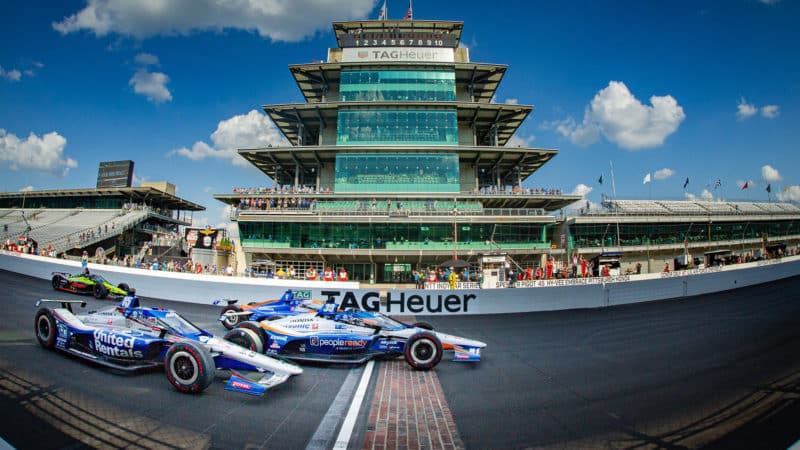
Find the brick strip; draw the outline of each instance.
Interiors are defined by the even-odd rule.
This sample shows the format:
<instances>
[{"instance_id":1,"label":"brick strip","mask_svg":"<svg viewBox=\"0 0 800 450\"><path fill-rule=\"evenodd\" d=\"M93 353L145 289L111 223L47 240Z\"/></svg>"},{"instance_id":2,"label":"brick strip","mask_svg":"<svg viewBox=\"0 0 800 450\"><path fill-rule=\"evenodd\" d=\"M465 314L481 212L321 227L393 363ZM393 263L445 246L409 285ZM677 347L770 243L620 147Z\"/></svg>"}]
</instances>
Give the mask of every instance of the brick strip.
<instances>
[{"instance_id":1,"label":"brick strip","mask_svg":"<svg viewBox=\"0 0 800 450\"><path fill-rule=\"evenodd\" d=\"M465 448L459 434L439 381L435 371L415 371L403 359L381 362L367 423L367 429L363 448L371 450L404 449L441 449L452 450Z\"/></svg>"}]
</instances>

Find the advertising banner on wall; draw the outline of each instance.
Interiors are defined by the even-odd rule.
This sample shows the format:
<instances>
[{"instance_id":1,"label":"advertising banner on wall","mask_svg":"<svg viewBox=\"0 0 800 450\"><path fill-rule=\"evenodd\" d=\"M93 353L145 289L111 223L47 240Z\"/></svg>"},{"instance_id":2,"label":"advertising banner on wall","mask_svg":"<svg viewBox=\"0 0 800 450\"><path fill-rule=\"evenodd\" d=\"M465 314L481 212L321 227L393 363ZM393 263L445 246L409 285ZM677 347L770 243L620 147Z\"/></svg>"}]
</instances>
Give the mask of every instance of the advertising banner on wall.
<instances>
[{"instance_id":1,"label":"advertising banner on wall","mask_svg":"<svg viewBox=\"0 0 800 450\"><path fill-rule=\"evenodd\" d=\"M398 47L374 47L372 48L344 48L342 51L342 62L431 62L454 63L454 50L450 48Z\"/></svg>"},{"instance_id":2,"label":"advertising banner on wall","mask_svg":"<svg viewBox=\"0 0 800 450\"><path fill-rule=\"evenodd\" d=\"M220 231L215 229L207 228L200 229L192 228L187 228L185 232L185 237L187 242L191 248L212 249Z\"/></svg>"}]
</instances>

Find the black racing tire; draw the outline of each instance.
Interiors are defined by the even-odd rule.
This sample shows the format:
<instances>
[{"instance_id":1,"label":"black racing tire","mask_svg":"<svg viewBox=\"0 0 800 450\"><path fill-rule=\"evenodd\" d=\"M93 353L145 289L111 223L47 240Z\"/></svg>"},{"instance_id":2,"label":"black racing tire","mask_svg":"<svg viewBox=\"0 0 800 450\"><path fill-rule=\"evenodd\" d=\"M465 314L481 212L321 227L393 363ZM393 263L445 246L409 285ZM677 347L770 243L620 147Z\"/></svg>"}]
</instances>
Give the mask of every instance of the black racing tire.
<instances>
[{"instance_id":1,"label":"black racing tire","mask_svg":"<svg viewBox=\"0 0 800 450\"><path fill-rule=\"evenodd\" d=\"M256 332L248 328L234 328L225 334L224 339L230 342L258 353L264 353L263 341Z\"/></svg>"},{"instance_id":2,"label":"black racing tire","mask_svg":"<svg viewBox=\"0 0 800 450\"><path fill-rule=\"evenodd\" d=\"M233 330L244 318L244 316L238 315L226 315L230 312L238 313L243 310L238 306L230 305L223 308L220 317L224 319L220 321L227 330Z\"/></svg>"},{"instance_id":3,"label":"black racing tire","mask_svg":"<svg viewBox=\"0 0 800 450\"><path fill-rule=\"evenodd\" d=\"M426 322L417 322L412 324L412 328L413 327L419 328L432 331L434 330L434 326Z\"/></svg>"},{"instance_id":4,"label":"black racing tire","mask_svg":"<svg viewBox=\"0 0 800 450\"><path fill-rule=\"evenodd\" d=\"M184 341L173 344L167 351L165 359L165 370L168 381L179 391L190 394L198 394L207 388L213 380L215 375L215 366L214 361L210 353L205 347L198 343L190 341Z\"/></svg>"},{"instance_id":5,"label":"black racing tire","mask_svg":"<svg viewBox=\"0 0 800 450\"><path fill-rule=\"evenodd\" d=\"M43 348L50 349L54 347L57 335L57 326L51 310L47 308L40 308L35 317L35 330L37 341Z\"/></svg>"},{"instance_id":6,"label":"black racing tire","mask_svg":"<svg viewBox=\"0 0 800 450\"><path fill-rule=\"evenodd\" d=\"M59 290L61 286L61 276L57 275L54 275L51 280L52 286L54 290Z\"/></svg>"},{"instance_id":7,"label":"black racing tire","mask_svg":"<svg viewBox=\"0 0 800 450\"><path fill-rule=\"evenodd\" d=\"M93 294L95 298L99 299L103 299L107 298L108 294L108 291L103 284L98 282L94 285L93 290Z\"/></svg>"},{"instance_id":8,"label":"black racing tire","mask_svg":"<svg viewBox=\"0 0 800 450\"><path fill-rule=\"evenodd\" d=\"M246 321L238 324L235 328L242 328L250 330L254 332L257 337L261 340L261 347L264 351L267 349L268 339L266 331L262 328L258 322L250 321Z\"/></svg>"},{"instance_id":9,"label":"black racing tire","mask_svg":"<svg viewBox=\"0 0 800 450\"><path fill-rule=\"evenodd\" d=\"M123 290L127 294L129 293L130 289L129 285L126 283L120 283L118 286L119 289Z\"/></svg>"},{"instance_id":10,"label":"black racing tire","mask_svg":"<svg viewBox=\"0 0 800 450\"><path fill-rule=\"evenodd\" d=\"M405 345L404 352L404 356L407 363L413 368L417 370L429 370L436 366L441 360L443 352L443 348L441 342L434 334L427 332L418 332L409 337Z\"/></svg>"}]
</instances>

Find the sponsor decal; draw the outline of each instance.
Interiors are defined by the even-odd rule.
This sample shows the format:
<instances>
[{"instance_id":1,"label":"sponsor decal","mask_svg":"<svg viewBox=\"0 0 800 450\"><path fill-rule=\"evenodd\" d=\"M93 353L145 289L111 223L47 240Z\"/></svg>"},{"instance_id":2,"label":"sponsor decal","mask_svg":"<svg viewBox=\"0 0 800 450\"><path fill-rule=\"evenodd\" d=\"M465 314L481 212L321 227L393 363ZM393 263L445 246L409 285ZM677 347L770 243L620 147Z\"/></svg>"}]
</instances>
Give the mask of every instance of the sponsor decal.
<instances>
[{"instance_id":1,"label":"sponsor decal","mask_svg":"<svg viewBox=\"0 0 800 450\"><path fill-rule=\"evenodd\" d=\"M321 338L317 336L312 336L310 339L310 346L323 347L327 346L332 347L363 347L367 344L365 340L355 339L331 338Z\"/></svg>"},{"instance_id":2,"label":"sponsor decal","mask_svg":"<svg viewBox=\"0 0 800 450\"><path fill-rule=\"evenodd\" d=\"M231 382L231 386L238 389L247 390L251 390L252 388L250 384L241 382L242 381L237 381L234 380Z\"/></svg>"},{"instance_id":3,"label":"sponsor decal","mask_svg":"<svg viewBox=\"0 0 800 450\"><path fill-rule=\"evenodd\" d=\"M144 356L142 351L135 348L135 338L131 336L118 334L105 330L96 330L93 332L94 342L94 350L99 353L109 356L119 358L131 358L140 359Z\"/></svg>"},{"instance_id":4,"label":"sponsor decal","mask_svg":"<svg viewBox=\"0 0 800 450\"><path fill-rule=\"evenodd\" d=\"M382 306L379 292L369 291L363 294L360 299L353 291L326 291L320 292L330 300L340 304L341 309L353 308L368 311L379 311L387 313L450 313L469 312L470 301L477 300L477 294L425 294L388 291L385 302Z\"/></svg>"},{"instance_id":5,"label":"sponsor decal","mask_svg":"<svg viewBox=\"0 0 800 450\"><path fill-rule=\"evenodd\" d=\"M279 350L281 348L280 344L279 344L273 340L269 346L270 350L271 349Z\"/></svg>"},{"instance_id":6,"label":"sponsor decal","mask_svg":"<svg viewBox=\"0 0 800 450\"><path fill-rule=\"evenodd\" d=\"M293 296L295 300L307 300L311 299L311 290L305 289L307 290L292 290Z\"/></svg>"}]
</instances>

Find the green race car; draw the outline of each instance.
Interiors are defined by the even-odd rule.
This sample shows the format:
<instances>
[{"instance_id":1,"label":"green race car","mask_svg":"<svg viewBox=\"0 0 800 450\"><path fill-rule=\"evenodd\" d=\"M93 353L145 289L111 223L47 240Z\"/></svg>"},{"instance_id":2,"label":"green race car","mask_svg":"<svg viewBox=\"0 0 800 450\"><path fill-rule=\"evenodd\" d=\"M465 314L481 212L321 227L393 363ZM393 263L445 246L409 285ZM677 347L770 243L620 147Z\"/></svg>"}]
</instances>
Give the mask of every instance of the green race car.
<instances>
[{"instance_id":1,"label":"green race car","mask_svg":"<svg viewBox=\"0 0 800 450\"><path fill-rule=\"evenodd\" d=\"M124 297L129 294L130 288L125 282L115 286L100 275L94 274L89 274L88 270L81 274L72 274L61 272L52 272L52 285L54 289L77 294L90 294L99 299Z\"/></svg>"}]
</instances>

